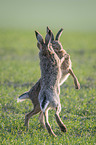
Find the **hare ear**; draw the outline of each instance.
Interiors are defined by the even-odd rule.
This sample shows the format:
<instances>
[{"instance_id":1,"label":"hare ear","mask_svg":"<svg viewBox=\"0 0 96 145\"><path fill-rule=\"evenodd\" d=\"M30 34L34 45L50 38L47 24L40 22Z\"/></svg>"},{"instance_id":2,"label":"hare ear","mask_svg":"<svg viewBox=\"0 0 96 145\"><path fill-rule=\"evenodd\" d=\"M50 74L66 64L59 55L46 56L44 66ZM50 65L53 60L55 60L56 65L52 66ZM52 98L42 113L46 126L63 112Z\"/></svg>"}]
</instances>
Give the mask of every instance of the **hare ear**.
<instances>
[{"instance_id":1,"label":"hare ear","mask_svg":"<svg viewBox=\"0 0 96 145\"><path fill-rule=\"evenodd\" d=\"M37 46L41 51L42 49L42 44L39 42L37 42Z\"/></svg>"},{"instance_id":2,"label":"hare ear","mask_svg":"<svg viewBox=\"0 0 96 145\"><path fill-rule=\"evenodd\" d=\"M35 34L37 39L39 43L44 44L44 41L42 36L39 32L35 31Z\"/></svg>"},{"instance_id":3,"label":"hare ear","mask_svg":"<svg viewBox=\"0 0 96 145\"><path fill-rule=\"evenodd\" d=\"M58 32L55 39L56 40L58 41L63 31L63 28L61 28Z\"/></svg>"},{"instance_id":4,"label":"hare ear","mask_svg":"<svg viewBox=\"0 0 96 145\"><path fill-rule=\"evenodd\" d=\"M51 40L52 34L51 30L49 29L46 35L45 40L45 44L48 45L49 44Z\"/></svg>"},{"instance_id":5,"label":"hare ear","mask_svg":"<svg viewBox=\"0 0 96 145\"><path fill-rule=\"evenodd\" d=\"M54 36L51 30L52 35L51 38L51 42L54 41ZM48 26L47 29L47 34L49 30L50 30Z\"/></svg>"}]
</instances>

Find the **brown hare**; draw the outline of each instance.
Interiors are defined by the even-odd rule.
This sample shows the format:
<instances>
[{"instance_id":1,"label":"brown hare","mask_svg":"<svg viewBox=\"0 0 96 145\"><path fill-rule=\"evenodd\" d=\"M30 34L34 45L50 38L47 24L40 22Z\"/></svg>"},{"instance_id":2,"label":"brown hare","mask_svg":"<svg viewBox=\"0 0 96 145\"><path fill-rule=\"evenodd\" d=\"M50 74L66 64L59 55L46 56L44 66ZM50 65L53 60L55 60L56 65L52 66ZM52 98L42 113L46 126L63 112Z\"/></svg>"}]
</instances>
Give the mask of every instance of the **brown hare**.
<instances>
[{"instance_id":1,"label":"brown hare","mask_svg":"<svg viewBox=\"0 0 96 145\"><path fill-rule=\"evenodd\" d=\"M38 98L39 100L41 110L43 113L45 121L46 129L47 127L48 132L54 136L55 136L54 132L52 130L50 125L48 121L48 110L51 108L55 109L56 112L55 115L56 120L61 130L61 131L66 132L66 128L62 121L61 120L59 116L59 114L61 110L60 97L59 99L60 89L60 84L59 84L61 77L61 66L65 58L69 57L70 56L66 54L61 58L63 59L59 59L58 55L57 55L52 47L53 46L49 46L52 34L50 29L48 31L45 38L45 43L41 35L36 31L35 30L36 36L36 37L40 45L39 50L40 48L39 56L40 60L41 78L41 87Z\"/></svg>"},{"instance_id":2,"label":"brown hare","mask_svg":"<svg viewBox=\"0 0 96 145\"><path fill-rule=\"evenodd\" d=\"M28 126L28 124L30 117L31 117L36 114L40 112L39 118L40 122L43 126L45 126L44 121L44 117L42 111L41 111L39 102L38 97L41 87L41 77L34 86L27 92L26 92L20 96L17 100L17 102L20 102L26 99L30 99L32 102L34 106L33 110L25 116L25 126L29 127ZM60 86L66 79L67 79L70 74L74 79L75 87L76 89L80 89L80 85L77 78L76 77L71 68L71 63L70 56L66 58L65 59L62 64L61 67L62 74L61 72ZM60 29L57 34L55 39L54 41L54 36L52 32L51 43L51 44L54 50L60 59L64 57L65 54L67 54L65 50L63 48L60 42L59 43L59 39L62 33L63 29ZM40 43L37 43L38 48L40 48ZM47 26L47 31L48 33L49 29Z\"/></svg>"}]
</instances>

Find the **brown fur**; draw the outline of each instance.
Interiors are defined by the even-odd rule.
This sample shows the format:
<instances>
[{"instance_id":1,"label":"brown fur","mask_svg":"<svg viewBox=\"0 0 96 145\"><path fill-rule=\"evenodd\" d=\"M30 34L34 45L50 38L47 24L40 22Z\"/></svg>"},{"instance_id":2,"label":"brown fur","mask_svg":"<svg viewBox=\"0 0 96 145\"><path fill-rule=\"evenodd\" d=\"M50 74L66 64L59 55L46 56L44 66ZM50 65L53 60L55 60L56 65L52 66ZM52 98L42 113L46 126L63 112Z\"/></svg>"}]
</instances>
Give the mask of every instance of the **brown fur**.
<instances>
[{"instance_id":1,"label":"brown fur","mask_svg":"<svg viewBox=\"0 0 96 145\"><path fill-rule=\"evenodd\" d=\"M41 89L41 77L37 82L27 93L27 95L32 102L34 106L34 109L29 113L25 116L25 124L28 128L28 124L30 117L31 117L36 114L40 112L39 119L41 124L45 127L44 117L42 112L41 111L39 102L38 97L39 93ZM78 80L73 72L72 68L71 67L71 62L69 54L67 58L66 57L61 66L62 74L60 82L62 82L61 85L64 81L63 82L64 78L66 80L70 74L73 77L75 86L76 89L80 89L80 85L78 81ZM62 32L63 31L60 31L57 33L56 40L54 40L54 34L53 36L51 44L54 50L60 59L62 59L63 58L65 54L67 54L65 50L63 48L60 42L59 43L59 38ZM41 44L37 43L37 46L40 50L40 45ZM47 32L48 30L50 28L47 28ZM22 93L21 97L23 95Z\"/></svg>"},{"instance_id":2,"label":"brown fur","mask_svg":"<svg viewBox=\"0 0 96 145\"><path fill-rule=\"evenodd\" d=\"M64 61L68 56L66 53L62 59L59 59L58 55L57 55L52 47L53 46L49 46L51 35L52 33L50 29L47 33L45 38L45 42L43 42L43 37L41 40L41 36L36 30L36 37L41 46L39 49L40 49L39 56L40 60L41 78L41 87L38 98L39 99L40 107L43 113L45 121L46 128L51 135L56 136L51 128L51 127L48 120L48 111L50 108L54 108L55 112L56 110L55 116L57 123L59 126L61 130L61 131L66 132L66 127L61 120L59 114L61 111L61 107L59 95L60 93L60 87L59 83L61 78L61 66Z\"/></svg>"}]
</instances>

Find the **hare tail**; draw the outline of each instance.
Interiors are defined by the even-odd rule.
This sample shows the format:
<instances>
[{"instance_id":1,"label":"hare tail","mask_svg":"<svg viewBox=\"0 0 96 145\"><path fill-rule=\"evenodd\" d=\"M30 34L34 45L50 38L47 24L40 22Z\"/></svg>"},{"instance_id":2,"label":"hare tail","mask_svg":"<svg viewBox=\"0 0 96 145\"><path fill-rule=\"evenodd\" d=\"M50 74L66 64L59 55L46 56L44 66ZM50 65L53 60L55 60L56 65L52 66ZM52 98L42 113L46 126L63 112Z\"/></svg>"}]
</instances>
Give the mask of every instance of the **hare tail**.
<instances>
[{"instance_id":1,"label":"hare tail","mask_svg":"<svg viewBox=\"0 0 96 145\"><path fill-rule=\"evenodd\" d=\"M28 93L29 92L27 92L23 94L17 98L17 102L21 102L27 99L30 99Z\"/></svg>"}]
</instances>

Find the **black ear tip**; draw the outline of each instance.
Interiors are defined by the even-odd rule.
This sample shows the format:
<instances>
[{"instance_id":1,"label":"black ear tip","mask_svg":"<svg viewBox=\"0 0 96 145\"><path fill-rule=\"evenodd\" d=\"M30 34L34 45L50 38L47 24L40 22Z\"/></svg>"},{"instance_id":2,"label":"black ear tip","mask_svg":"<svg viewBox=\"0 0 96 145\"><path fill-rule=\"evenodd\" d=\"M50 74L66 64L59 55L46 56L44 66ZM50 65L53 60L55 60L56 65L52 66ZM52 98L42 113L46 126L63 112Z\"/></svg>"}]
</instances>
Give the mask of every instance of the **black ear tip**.
<instances>
[{"instance_id":1,"label":"black ear tip","mask_svg":"<svg viewBox=\"0 0 96 145\"><path fill-rule=\"evenodd\" d=\"M51 37L51 33L52 34L50 29L49 28L49 32L48 32Z\"/></svg>"},{"instance_id":2,"label":"black ear tip","mask_svg":"<svg viewBox=\"0 0 96 145\"><path fill-rule=\"evenodd\" d=\"M48 33L50 29L49 28L47 25L47 33Z\"/></svg>"},{"instance_id":3,"label":"black ear tip","mask_svg":"<svg viewBox=\"0 0 96 145\"><path fill-rule=\"evenodd\" d=\"M61 32L62 31L65 29L61 28Z\"/></svg>"},{"instance_id":4,"label":"black ear tip","mask_svg":"<svg viewBox=\"0 0 96 145\"><path fill-rule=\"evenodd\" d=\"M35 33L36 37L38 34L38 32L36 30Z\"/></svg>"},{"instance_id":5,"label":"black ear tip","mask_svg":"<svg viewBox=\"0 0 96 145\"><path fill-rule=\"evenodd\" d=\"M49 27L47 25L47 30L49 30Z\"/></svg>"}]
</instances>

